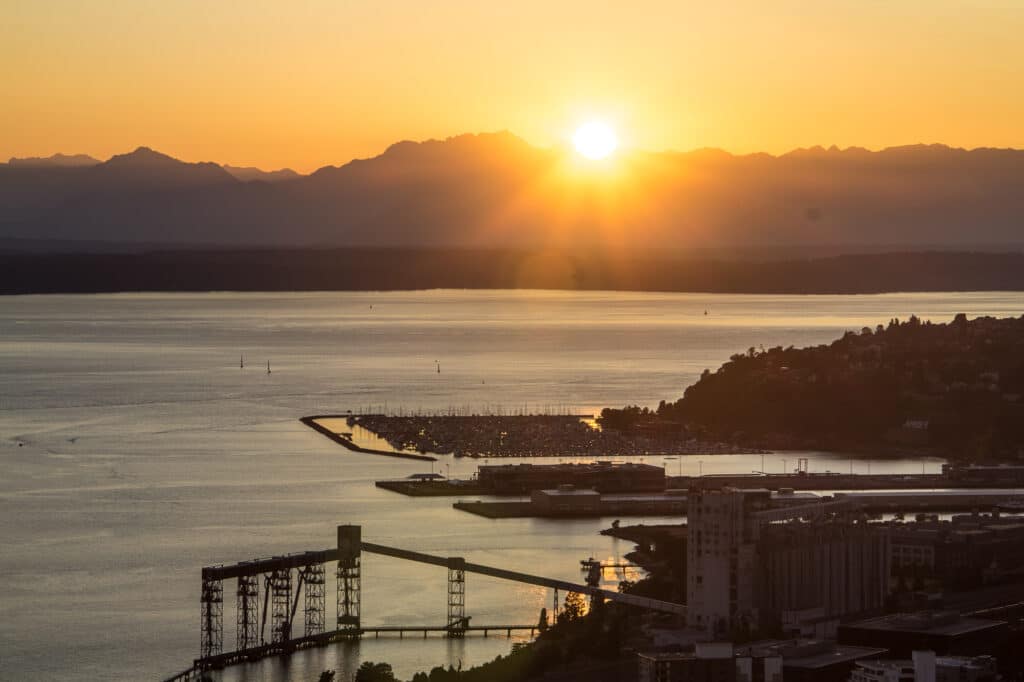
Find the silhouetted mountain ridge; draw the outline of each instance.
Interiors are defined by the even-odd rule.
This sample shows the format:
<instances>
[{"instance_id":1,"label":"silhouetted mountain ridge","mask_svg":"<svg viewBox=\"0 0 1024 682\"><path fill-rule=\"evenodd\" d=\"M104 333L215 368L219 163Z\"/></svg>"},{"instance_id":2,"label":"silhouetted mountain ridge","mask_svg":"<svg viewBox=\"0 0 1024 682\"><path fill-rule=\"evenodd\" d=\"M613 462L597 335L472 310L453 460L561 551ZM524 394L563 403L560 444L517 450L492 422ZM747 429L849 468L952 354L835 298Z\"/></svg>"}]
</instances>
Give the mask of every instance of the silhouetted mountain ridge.
<instances>
[{"instance_id":1,"label":"silhouetted mountain ridge","mask_svg":"<svg viewBox=\"0 0 1024 682\"><path fill-rule=\"evenodd\" d=\"M85 154L81 154L67 155L59 153L46 157L31 157L21 158L13 157L8 160L7 165L11 166L28 167L73 167L98 165L101 161Z\"/></svg>"},{"instance_id":2,"label":"silhouetted mountain ridge","mask_svg":"<svg viewBox=\"0 0 1024 682\"><path fill-rule=\"evenodd\" d=\"M146 147L140 147L130 153L112 156L109 160L89 169L87 180L87 190L99 192L116 193L140 187L160 191L173 191L188 188L200 189L220 184L228 184L238 182L235 178L218 164L210 162L187 163ZM88 201L88 196L82 196L81 199Z\"/></svg>"},{"instance_id":3,"label":"silhouetted mountain ridge","mask_svg":"<svg viewBox=\"0 0 1024 682\"><path fill-rule=\"evenodd\" d=\"M267 171L254 167L243 167L233 166L225 164L222 168L238 180L245 182L252 181L275 182L294 179L300 177L300 174L289 168L284 168L272 171Z\"/></svg>"},{"instance_id":4,"label":"silhouetted mountain ridge","mask_svg":"<svg viewBox=\"0 0 1024 682\"><path fill-rule=\"evenodd\" d=\"M962 149L939 145L906 145L872 152L861 148L813 147L775 156L765 153L738 155L715 149L653 153L621 153L611 162L588 164L564 149L537 149L509 132L458 135L444 140L398 141L378 156L322 168L307 176L241 172L210 163L186 163L145 147L88 167L0 166L0 238L266 246L495 247L569 246L574 244L673 249L770 248L892 245L901 248L1002 248L1024 244L1024 151L1005 149Z\"/></svg>"}]
</instances>

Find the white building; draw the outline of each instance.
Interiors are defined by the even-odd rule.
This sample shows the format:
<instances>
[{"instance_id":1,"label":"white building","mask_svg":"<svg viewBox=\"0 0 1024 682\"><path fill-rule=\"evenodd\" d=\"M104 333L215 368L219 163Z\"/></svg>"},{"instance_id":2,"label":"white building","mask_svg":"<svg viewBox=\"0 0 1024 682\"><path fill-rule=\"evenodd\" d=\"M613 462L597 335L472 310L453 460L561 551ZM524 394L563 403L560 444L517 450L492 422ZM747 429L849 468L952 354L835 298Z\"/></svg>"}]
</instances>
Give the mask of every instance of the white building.
<instances>
[{"instance_id":1,"label":"white building","mask_svg":"<svg viewBox=\"0 0 1024 682\"><path fill-rule=\"evenodd\" d=\"M747 513L754 507L766 507L770 500L769 491L740 491L727 488L723 490L690 491L688 508L687 585L688 625L715 633L724 633L744 619L754 625L758 621L754 598L756 547L758 525Z\"/></svg>"},{"instance_id":2,"label":"white building","mask_svg":"<svg viewBox=\"0 0 1024 682\"><path fill-rule=\"evenodd\" d=\"M857 661L855 669L851 672L850 682L984 682L997 679L997 668L995 659L990 656L968 657L937 657L933 651L913 651L911 660L887 660Z\"/></svg>"}]
</instances>

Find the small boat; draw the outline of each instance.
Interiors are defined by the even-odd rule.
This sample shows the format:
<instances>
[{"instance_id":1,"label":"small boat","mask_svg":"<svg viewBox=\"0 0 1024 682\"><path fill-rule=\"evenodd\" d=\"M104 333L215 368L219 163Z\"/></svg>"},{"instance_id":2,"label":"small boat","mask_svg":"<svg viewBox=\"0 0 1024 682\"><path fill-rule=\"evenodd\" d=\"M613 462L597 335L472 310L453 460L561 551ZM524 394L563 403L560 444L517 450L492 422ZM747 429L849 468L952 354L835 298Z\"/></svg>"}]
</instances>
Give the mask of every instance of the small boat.
<instances>
[{"instance_id":1,"label":"small boat","mask_svg":"<svg viewBox=\"0 0 1024 682\"><path fill-rule=\"evenodd\" d=\"M267 374L271 374L271 372L270 361L268 360L267 364L267 368L266 372Z\"/></svg>"},{"instance_id":2,"label":"small boat","mask_svg":"<svg viewBox=\"0 0 1024 682\"><path fill-rule=\"evenodd\" d=\"M240 369L244 369L244 356L242 355L240 355Z\"/></svg>"}]
</instances>

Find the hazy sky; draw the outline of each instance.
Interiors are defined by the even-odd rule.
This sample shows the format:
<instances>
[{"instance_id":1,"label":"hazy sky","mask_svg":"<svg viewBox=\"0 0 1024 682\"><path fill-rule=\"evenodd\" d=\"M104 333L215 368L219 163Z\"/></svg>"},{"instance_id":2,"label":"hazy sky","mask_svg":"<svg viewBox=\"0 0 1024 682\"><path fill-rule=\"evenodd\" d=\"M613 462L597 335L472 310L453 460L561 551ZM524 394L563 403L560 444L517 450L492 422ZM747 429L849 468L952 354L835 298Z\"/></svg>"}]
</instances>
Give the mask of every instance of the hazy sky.
<instances>
[{"instance_id":1,"label":"hazy sky","mask_svg":"<svg viewBox=\"0 0 1024 682\"><path fill-rule=\"evenodd\" d=\"M0 158L65 152L107 157L145 144L184 159L307 170L379 153L393 141L508 129L541 146L564 142L581 120L598 116L612 122L625 145L655 150L718 146L735 152L780 151L813 144L878 147L921 141L967 146L1024 146L1024 0L993 2L962 0L643 1L325 0L88 0L1 0L0 5Z\"/></svg>"}]
</instances>

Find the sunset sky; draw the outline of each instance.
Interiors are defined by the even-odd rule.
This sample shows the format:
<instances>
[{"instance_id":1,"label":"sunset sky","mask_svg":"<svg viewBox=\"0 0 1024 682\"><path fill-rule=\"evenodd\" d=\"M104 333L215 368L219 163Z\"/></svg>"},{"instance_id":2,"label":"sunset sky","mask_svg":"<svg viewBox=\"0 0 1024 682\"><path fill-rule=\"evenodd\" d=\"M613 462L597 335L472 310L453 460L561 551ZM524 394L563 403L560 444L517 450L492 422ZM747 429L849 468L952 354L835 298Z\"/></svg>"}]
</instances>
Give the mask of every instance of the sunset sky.
<instances>
[{"instance_id":1,"label":"sunset sky","mask_svg":"<svg viewBox=\"0 0 1024 682\"><path fill-rule=\"evenodd\" d=\"M1024 1L842 0L713 3L672 0L646 2L423 0L212 1L186 0L4 0L0 5L0 158L84 152L103 159L144 144L184 159L305 171L379 153L394 141L507 129L540 146L568 143L578 123L595 117L611 123L624 148L683 150L713 145L735 152L777 152L815 144L875 147L933 141L963 146L1024 146Z\"/></svg>"}]
</instances>

